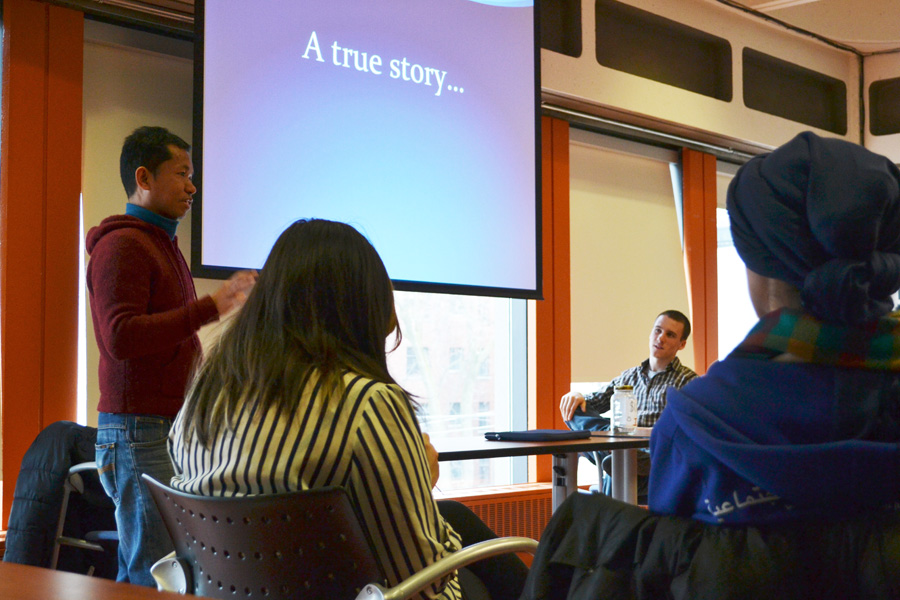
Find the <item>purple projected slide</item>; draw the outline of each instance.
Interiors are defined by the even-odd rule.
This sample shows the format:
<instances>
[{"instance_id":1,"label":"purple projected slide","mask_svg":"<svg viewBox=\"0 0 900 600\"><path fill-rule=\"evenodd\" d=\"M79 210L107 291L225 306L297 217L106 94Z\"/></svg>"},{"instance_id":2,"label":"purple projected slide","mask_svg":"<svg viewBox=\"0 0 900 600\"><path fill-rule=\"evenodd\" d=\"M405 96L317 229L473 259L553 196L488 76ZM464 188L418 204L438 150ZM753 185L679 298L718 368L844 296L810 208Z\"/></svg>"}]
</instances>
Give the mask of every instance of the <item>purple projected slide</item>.
<instances>
[{"instance_id":1,"label":"purple projected slide","mask_svg":"<svg viewBox=\"0 0 900 600\"><path fill-rule=\"evenodd\" d=\"M536 49L533 2L457 0L256 0L217 0L203 5L202 107L202 135L194 134L194 144L201 143L200 215L194 215L194 270L201 273L210 267L260 268L279 233L297 218L326 218L351 223L372 241L400 289L452 289L456 286L484 288L475 292L530 297L539 294Z\"/></svg>"}]
</instances>

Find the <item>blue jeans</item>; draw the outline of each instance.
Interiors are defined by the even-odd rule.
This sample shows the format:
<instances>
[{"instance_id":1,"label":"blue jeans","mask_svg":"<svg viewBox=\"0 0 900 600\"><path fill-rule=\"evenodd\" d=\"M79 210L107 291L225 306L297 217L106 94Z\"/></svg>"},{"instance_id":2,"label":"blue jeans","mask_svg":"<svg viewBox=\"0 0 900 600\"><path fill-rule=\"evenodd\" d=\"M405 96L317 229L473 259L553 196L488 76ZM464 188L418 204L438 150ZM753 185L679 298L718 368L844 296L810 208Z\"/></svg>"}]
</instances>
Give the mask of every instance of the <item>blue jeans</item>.
<instances>
[{"instance_id":1,"label":"blue jeans","mask_svg":"<svg viewBox=\"0 0 900 600\"><path fill-rule=\"evenodd\" d=\"M174 473L167 447L167 440L172 421L163 417L139 415L99 413L96 458L102 485L116 506L115 514L119 536L117 580L152 587L156 585L149 571L154 562L173 551L174 547L153 501L141 478L141 474L145 473L168 485Z\"/></svg>"}]
</instances>

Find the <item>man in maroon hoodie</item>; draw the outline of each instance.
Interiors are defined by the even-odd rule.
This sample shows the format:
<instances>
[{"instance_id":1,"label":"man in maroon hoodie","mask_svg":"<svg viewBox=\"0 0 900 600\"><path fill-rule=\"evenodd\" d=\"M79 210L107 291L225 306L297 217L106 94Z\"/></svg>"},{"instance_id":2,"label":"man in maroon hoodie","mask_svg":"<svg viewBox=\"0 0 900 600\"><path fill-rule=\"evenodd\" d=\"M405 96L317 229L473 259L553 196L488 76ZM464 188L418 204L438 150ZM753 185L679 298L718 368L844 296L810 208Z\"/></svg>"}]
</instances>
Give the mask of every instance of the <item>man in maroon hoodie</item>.
<instances>
[{"instance_id":1,"label":"man in maroon hoodie","mask_svg":"<svg viewBox=\"0 0 900 600\"><path fill-rule=\"evenodd\" d=\"M128 199L125 215L110 216L88 232L86 246L90 256L87 272L92 317L100 354L99 371L100 394L96 459L104 488L115 503L119 540L119 581L155 586L149 571L150 565L173 549L163 524L140 478L144 472L167 484L174 473L167 450L167 438L172 419L180 409L193 366L202 354L197 330L243 303L257 276L253 271L237 272L212 295L197 298L190 271L177 244L176 229L179 221L190 209L196 188L192 182L193 168L187 142L161 127L140 127L125 139L120 159L120 173Z\"/></svg>"}]
</instances>

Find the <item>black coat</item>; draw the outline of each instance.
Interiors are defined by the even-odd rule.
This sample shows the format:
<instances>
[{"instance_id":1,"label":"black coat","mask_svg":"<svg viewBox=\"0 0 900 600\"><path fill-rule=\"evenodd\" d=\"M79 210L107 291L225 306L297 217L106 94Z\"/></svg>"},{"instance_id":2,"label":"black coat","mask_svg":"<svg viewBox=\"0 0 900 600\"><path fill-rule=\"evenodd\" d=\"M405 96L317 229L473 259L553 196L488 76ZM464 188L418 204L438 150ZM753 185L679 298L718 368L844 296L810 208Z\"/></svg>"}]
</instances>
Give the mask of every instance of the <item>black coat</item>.
<instances>
[{"instance_id":1,"label":"black coat","mask_svg":"<svg viewBox=\"0 0 900 600\"><path fill-rule=\"evenodd\" d=\"M710 525L683 518L657 515L603 495L575 494L559 508L544 531L521 600L630 600L634 599L717 600L760 599L771 600L846 599L900 599L900 514L878 513L854 520L759 527L733 527Z\"/></svg>"},{"instance_id":2,"label":"black coat","mask_svg":"<svg viewBox=\"0 0 900 600\"><path fill-rule=\"evenodd\" d=\"M39 434L24 456L16 484L7 533L4 561L46 567L50 565L56 529L63 497L63 485L71 465L95 460L96 429L61 420L50 425ZM115 530L114 507L100 485L95 473L87 472L84 476L86 494L71 493L63 535L78 537L91 530ZM116 561L115 547L101 556L89 556L100 554L63 547L60 554L58 569L85 572L93 564L98 575L115 577Z\"/></svg>"}]
</instances>

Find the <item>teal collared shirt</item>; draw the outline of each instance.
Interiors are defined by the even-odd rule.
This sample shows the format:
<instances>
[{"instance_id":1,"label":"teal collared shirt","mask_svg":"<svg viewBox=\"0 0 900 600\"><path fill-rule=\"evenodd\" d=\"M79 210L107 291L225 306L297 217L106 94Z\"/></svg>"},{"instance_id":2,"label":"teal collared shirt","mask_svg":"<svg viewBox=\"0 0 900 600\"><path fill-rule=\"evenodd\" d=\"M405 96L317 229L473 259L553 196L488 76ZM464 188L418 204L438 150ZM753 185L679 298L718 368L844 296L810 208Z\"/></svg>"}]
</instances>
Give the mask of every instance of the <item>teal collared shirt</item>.
<instances>
[{"instance_id":1,"label":"teal collared shirt","mask_svg":"<svg viewBox=\"0 0 900 600\"><path fill-rule=\"evenodd\" d=\"M160 227L167 233L171 240L174 240L179 221L167 218L135 204L127 203L125 215L133 216L153 225Z\"/></svg>"}]
</instances>

